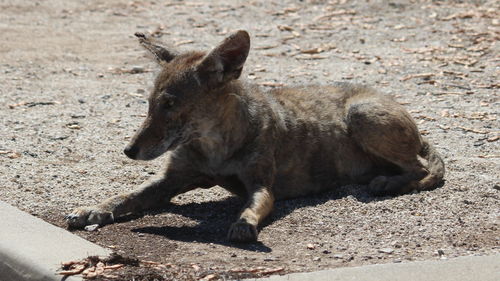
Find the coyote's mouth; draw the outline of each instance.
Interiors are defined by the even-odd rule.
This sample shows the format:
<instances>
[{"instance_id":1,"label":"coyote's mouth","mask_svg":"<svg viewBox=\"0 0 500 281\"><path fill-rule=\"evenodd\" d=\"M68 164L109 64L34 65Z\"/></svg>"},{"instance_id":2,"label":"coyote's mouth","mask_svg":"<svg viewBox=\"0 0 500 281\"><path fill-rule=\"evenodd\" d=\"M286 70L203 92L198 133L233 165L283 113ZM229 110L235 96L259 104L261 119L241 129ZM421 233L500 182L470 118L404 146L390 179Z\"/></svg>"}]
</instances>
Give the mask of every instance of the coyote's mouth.
<instances>
[{"instance_id":1,"label":"coyote's mouth","mask_svg":"<svg viewBox=\"0 0 500 281\"><path fill-rule=\"evenodd\" d=\"M173 137L168 140L167 141L165 147L165 151L169 151L175 149L181 142L181 136L177 136Z\"/></svg>"}]
</instances>

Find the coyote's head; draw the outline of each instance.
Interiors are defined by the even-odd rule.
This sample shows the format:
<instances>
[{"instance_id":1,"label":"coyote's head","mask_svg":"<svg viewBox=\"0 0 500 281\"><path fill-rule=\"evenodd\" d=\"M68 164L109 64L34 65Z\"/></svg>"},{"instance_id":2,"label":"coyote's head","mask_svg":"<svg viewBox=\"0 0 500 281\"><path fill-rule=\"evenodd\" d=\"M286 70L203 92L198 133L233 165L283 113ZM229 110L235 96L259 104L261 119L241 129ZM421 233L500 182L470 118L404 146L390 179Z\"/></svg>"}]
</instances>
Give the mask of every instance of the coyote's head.
<instances>
[{"instance_id":1,"label":"coyote's head","mask_svg":"<svg viewBox=\"0 0 500 281\"><path fill-rule=\"evenodd\" d=\"M208 95L215 90L224 86L231 81L239 77L250 48L250 39L247 31L238 31L228 37L209 53L199 52L176 53L161 46L141 33L136 33L140 43L153 54L162 69L156 78L153 89L148 99L149 105L147 116L142 125L123 152L131 159L146 160L151 160L172 149L186 140L190 124L192 124L194 113L201 106L198 101L205 100L202 95Z\"/></svg>"}]
</instances>

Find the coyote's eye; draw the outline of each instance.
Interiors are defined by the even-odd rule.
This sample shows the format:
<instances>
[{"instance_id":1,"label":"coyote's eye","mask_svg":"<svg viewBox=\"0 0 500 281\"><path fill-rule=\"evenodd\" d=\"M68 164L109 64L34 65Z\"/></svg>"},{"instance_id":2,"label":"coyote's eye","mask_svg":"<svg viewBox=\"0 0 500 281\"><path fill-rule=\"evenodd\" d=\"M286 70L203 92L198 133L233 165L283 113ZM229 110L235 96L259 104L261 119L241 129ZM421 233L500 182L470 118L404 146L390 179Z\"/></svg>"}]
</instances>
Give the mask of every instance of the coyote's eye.
<instances>
[{"instance_id":1,"label":"coyote's eye","mask_svg":"<svg viewBox=\"0 0 500 281\"><path fill-rule=\"evenodd\" d=\"M167 109L171 108L174 104L174 100L173 99L169 99L167 100L166 100L164 104L164 108Z\"/></svg>"},{"instance_id":2,"label":"coyote's eye","mask_svg":"<svg viewBox=\"0 0 500 281\"><path fill-rule=\"evenodd\" d=\"M172 95L168 93L163 96L163 106L165 109L169 109L170 108L174 105L175 101L175 96Z\"/></svg>"}]
</instances>

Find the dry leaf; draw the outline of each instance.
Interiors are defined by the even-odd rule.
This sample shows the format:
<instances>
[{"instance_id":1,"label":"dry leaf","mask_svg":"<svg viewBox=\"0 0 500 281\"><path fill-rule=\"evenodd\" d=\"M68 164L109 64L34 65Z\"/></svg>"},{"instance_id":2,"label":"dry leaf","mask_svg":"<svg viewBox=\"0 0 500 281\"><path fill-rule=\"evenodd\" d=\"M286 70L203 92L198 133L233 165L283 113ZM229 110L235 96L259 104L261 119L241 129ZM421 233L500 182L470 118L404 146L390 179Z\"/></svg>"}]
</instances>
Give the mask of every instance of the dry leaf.
<instances>
[{"instance_id":1,"label":"dry leaf","mask_svg":"<svg viewBox=\"0 0 500 281\"><path fill-rule=\"evenodd\" d=\"M74 275L82 273L85 269L86 265L84 264L77 264L74 268L70 270L66 270L64 271L58 272L58 274L67 276L70 275Z\"/></svg>"}]
</instances>

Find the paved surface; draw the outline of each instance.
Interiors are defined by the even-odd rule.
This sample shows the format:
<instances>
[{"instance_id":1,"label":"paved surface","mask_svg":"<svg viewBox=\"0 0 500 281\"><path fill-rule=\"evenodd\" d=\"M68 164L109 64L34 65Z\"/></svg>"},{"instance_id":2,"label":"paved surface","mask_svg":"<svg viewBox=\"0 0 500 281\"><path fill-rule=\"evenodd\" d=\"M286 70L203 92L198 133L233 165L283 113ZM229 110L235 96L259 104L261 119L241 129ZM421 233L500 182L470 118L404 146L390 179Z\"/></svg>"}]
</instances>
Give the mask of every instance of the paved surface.
<instances>
[{"instance_id":1,"label":"paved surface","mask_svg":"<svg viewBox=\"0 0 500 281\"><path fill-rule=\"evenodd\" d=\"M110 251L83 239L63 229L54 226L44 221L19 210L1 201L0 202L0 214L1 220L0 243L0 281L9 281L13 280L17 281L32 280L40 281L65 280L82 280L78 277L64 278L56 273L60 266L61 262L85 258L91 255L105 256L109 255Z\"/></svg>"},{"instance_id":2,"label":"paved surface","mask_svg":"<svg viewBox=\"0 0 500 281\"><path fill-rule=\"evenodd\" d=\"M372 265L357 267L343 268L307 273L299 273L281 276L273 276L269 278L259 279L252 279L262 281L358 281L454 281L496 281L500 280L500 254L489 256L470 256L438 261L428 261L393 264Z\"/></svg>"}]
</instances>

